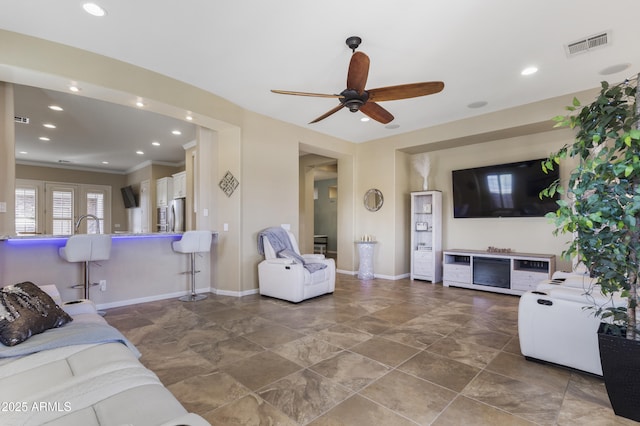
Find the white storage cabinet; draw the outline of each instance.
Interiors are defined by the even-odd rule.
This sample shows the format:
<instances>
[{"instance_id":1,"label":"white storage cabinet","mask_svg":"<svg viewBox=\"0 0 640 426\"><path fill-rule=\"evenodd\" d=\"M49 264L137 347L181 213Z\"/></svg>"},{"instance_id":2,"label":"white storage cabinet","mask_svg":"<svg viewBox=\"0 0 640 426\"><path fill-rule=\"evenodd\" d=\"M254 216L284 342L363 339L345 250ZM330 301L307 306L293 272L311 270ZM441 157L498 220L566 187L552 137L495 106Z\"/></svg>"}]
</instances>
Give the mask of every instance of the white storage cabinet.
<instances>
[{"instance_id":1,"label":"white storage cabinet","mask_svg":"<svg viewBox=\"0 0 640 426\"><path fill-rule=\"evenodd\" d=\"M411 231L410 243L411 247L411 269L410 276L412 280L425 280L433 283L440 282L442 277L442 193L438 191L411 192L411 217L410 221Z\"/></svg>"},{"instance_id":2,"label":"white storage cabinet","mask_svg":"<svg viewBox=\"0 0 640 426\"><path fill-rule=\"evenodd\" d=\"M534 290L541 281L549 280L555 270L555 255L547 254L505 253L498 253L485 251L463 250L449 250L444 252L443 269L443 286L454 286L515 295L520 295L530 290Z\"/></svg>"}]
</instances>

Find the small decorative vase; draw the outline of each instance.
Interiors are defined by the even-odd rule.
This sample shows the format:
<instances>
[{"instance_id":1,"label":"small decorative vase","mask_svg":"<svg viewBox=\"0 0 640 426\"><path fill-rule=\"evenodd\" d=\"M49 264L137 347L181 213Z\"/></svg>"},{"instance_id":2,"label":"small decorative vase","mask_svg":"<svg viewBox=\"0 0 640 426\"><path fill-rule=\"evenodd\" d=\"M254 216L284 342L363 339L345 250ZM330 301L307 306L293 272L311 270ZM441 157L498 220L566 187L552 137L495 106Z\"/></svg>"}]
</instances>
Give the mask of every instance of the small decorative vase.
<instances>
[{"instance_id":1,"label":"small decorative vase","mask_svg":"<svg viewBox=\"0 0 640 426\"><path fill-rule=\"evenodd\" d=\"M428 190L428 176L424 176L423 179L423 190L426 191Z\"/></svg>"}]
</instances>

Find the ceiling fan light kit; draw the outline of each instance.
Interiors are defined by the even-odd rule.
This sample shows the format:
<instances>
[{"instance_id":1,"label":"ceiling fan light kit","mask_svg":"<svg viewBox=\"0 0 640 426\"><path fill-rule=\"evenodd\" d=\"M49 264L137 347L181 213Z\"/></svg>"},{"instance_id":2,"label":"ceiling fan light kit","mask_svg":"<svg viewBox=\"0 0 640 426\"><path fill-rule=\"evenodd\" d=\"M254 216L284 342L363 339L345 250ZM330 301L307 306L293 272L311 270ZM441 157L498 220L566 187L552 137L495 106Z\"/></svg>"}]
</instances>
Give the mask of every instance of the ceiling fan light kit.
<instances>
[{"instance_id":1,"label":"ceiling fan light kit","mask_svg":"<svg viewBox=\"0 0 640 426\"><path fill-rule=\"evenodd\" d=\"M347 77L347 88L338 95L278 90L272 90L273 93L290 95L337 98L340 104L324 114L310 122L310 124L316 123L330 116L345 107L352 113L360 111L369 117L383 124L387 124L394 120L394 116L375 102L406 99L434 94L443 90L445 84L440 81L427 82L390 86L365 91L366 82L368 77L370 59L364 52L355 52L363 40L357 36L352 36L346 39L346 44L352 51Z\"/></svg>"}]
</instances>

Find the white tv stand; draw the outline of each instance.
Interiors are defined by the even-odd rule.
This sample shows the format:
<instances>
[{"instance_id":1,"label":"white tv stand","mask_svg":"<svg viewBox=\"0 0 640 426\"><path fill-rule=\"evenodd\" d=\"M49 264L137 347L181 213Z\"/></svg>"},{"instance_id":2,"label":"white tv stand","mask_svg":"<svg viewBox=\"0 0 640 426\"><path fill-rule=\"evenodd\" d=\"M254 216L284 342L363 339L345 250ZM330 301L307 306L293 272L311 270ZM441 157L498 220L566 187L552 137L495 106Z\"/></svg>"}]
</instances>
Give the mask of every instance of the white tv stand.
<instances>
[{"instance_id":1,"label":"white tv stand","mask_svg":"<svg viewBox=\"0 0 640 426\"><path fill-rule=\"evenodd\" d=\"M443 283L445 287L453 286L507 294L520 295L529 290L533 290L541 281L550 279L555 269L555 255L545 254L508 253L468 250L450 250L443 252Z\"/></svg>"}]
</instances>

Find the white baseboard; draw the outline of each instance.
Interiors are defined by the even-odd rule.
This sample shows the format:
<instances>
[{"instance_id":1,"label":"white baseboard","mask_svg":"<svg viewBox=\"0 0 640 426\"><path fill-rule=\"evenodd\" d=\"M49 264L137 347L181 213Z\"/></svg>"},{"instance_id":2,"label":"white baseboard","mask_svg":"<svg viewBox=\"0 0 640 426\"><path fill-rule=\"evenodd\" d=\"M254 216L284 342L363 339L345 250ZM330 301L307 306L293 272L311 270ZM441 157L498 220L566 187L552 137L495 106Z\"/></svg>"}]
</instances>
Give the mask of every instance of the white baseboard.
<instances>
[{"instance_id":1,"label":"white baseboard","mask_svg":"<svg viewBox=\"0 0 640 426\"><path fill-rule=\"evenodd\" d=\"M163 294L139 298L106 303L96 305L97 310L101 310L126 306L154 301L178 298L190 293L185 291L183 292L179 292ZM207 291L198 288L197 293L201 293L205 294L210 293L217 295L240 297L259 293L259 289L254 289L242 291L240 292L211 288Z\"/></svg>"},{"instance_id":2,"label":"white baseboard","mask_svg":"<svg viewBox=\"0 0 640 426\"><path fill-rule=\"evenodd\" d=\"M177 299L189 293L184 291L182 292L177 292L132 299L106 303L96 305L96 308L100 310L132 305L142 303L175 298ZM239 291L222 290L213 288L209 288L210 293L224 296L239 297L251 295L260 293L258 288L249 290ZM411 274L407 273L402 275L392 276L378 274L374 274L376 278L391 280L399 280L404 278L408 278ZM336 270L337 273L344 274L352 276L357 275L357 271ZM198 293L208 293L199 288Z\"/></svg>"},{"instance_id":3,"label":"white baseboard","mask_svg":"<svg viewBox=\"0 0 640 426\"><path fill-rule=\"evenodd\" d=\"M374 272L374 277L377 278L391 280L398 280L410 277L410 273L405 273L400 275L390 276L392 275L375 274ZM354 276L358 274L358 271L338 270L335 271L338 273Z\"/></svg>"},{"instance_id":4,"label":"white baseboard","mask_svg":"<svg viewBox=\"0 0 640 426\"><path fill-rule=\"evenodd\" d=\"M133 299L130 299L113 302L105 303L101 304L97 304L96 307L99 310L125 306L136 304L169 299L176 298L176 299L185 295L189 294L189 292L183 291L181 292L177 292L157 295ZM198 293L206 293L206 291L199 290Z\"/></svg>"},{"instance_id":5,"label":"white baseboard","mask_svg":"<svg viewBox=\"0 0 640 426\"><path fill-rule=\"evenodd\" d=\"M254 289L242 291L241 292L226 290L220 290L212 288L210 292L219 295L236 297L240 297L249 295L258 294L259 290L258 288Z\"/></svg>"}]
</instances>

